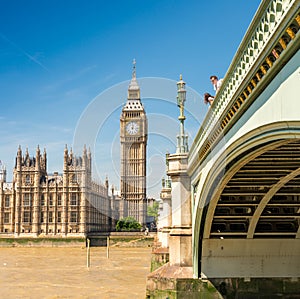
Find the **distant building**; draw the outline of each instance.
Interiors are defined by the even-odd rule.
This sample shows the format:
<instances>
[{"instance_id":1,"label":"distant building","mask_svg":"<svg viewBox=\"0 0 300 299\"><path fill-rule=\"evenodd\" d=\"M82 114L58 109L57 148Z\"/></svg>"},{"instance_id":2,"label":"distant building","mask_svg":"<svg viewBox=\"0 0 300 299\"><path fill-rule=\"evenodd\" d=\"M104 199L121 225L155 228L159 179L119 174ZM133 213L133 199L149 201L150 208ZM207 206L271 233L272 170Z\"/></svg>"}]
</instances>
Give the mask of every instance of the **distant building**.
<instances>
[{"instance_id":1,"label":"distant building","mask_svg":"<svg viewBox=\"0 0 300 299\"><path fill-rule=\"evenodd\" d=\"M111 231L116 221L112 221L112 207L114 207L114 197L108 197L108 180L106 180L105 185L98 184L91 180L91 153L84 148L82 156L77 157L65 147L64 153L63 174L47 174L47 159L46 150L42 155L38 146L35 157L30 157L27 149L23 157L21 147L18 148L12 183L6 182L6 170L4 166L0 166L0 233L12 234L16 236L85 236L90 232Z\"/></svg>"}]
</instances>

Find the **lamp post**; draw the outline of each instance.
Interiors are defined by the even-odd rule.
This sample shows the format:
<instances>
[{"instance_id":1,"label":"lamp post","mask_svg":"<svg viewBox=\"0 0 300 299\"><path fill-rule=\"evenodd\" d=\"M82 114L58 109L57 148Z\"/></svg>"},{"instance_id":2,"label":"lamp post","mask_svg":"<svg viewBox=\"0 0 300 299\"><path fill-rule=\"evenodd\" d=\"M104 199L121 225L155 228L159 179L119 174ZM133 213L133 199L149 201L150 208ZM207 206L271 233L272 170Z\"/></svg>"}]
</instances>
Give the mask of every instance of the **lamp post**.
<instances>
[{"instance_id":1,"label":"lamp post","mask_svg":"<svg viewBox=\"0 0 300 299\"><path fill-rule=\"evenodd\" d=\"M180 132L178 136L177 137L177 147L176 152L179 153L184 153L188 152L188 137L189 136L185 135L184 128L184 121L186 118L184 114L184 104L186 100L186 91L185 87L186 83L182 80L182 75L180 75L180 79L177 83L177 106L178 106L180 110L180 114L178 118L180 122Z\"/></svg>"}]
</instances>

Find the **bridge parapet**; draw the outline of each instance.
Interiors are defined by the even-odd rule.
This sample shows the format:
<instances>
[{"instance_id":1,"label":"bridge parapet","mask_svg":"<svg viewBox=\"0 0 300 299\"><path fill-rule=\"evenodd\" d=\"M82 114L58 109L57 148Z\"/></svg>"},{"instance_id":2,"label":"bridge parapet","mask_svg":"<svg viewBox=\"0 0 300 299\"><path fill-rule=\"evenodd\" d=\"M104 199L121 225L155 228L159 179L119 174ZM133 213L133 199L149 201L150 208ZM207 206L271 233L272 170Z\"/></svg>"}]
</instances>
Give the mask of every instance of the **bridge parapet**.
<instances>
[{"instance_id":1,"label":"bridge parapet","mask_svg":"<svg viewBox=\"0 0 300 299\"><path fill-rule=\"evenodd\" d=\"M300 36L300 9L298 0L263 0L245 35L224 78L222 85L216 96L211 108L208 112L191 148L189 157L190 163L190 172L206 157L209 152L219 140L256 98L272 79L277 72L299 48Z\"/></svg>"}]
</instances>

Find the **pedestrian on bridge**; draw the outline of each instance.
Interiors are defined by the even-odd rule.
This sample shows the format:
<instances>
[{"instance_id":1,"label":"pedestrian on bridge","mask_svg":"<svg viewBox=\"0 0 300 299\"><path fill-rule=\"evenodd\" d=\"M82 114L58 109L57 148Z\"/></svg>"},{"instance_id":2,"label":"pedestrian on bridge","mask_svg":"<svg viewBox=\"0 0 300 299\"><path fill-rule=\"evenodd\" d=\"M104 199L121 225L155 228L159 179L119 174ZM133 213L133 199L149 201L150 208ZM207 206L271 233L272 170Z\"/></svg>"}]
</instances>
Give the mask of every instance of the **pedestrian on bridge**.
<instances>
[{"instance_id":1,"label":"pedestrian on bridge","mask_svg":"<svg viewBox=\"0 0 300 299\"><path fill-rule=\"evenodd\" d=\"M223 79L218 79L218 77L214 75L212 75L211 77L210 75L210 80L214 88L214 89L216 92L216 94L221 86Z\"/></svg>"},{"instance_id":2,"label":"pedestrian on bridge","mask_svg":"<svg viewBox=\"0 0 300 299\"><path fill-rule=\"evenodd\" d=\"M212 94L206 93L204 95L204 102L205 104L209 104L211 106L214 99L214 96L210 95Z\"/></svg>"}]
</instances>

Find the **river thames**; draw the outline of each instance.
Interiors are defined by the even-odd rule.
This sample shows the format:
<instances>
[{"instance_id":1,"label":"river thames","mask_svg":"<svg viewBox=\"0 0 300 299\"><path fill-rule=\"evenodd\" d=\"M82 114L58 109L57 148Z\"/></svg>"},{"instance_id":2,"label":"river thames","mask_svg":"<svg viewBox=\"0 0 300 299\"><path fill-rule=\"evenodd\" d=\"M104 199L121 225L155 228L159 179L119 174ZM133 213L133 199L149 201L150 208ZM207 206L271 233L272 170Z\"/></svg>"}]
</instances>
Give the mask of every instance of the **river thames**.
<instances>
[{"instance_id":1,"label":"river thames","mask_svg":"<svg viewBox=\"0 0 300 299\"><path fill-rule=\"evenodd\" d=\"M106 248L102 247L92 247L90 254L90 267L87 269L87 257L86 248L55 248L15 247L13 248L0 248L0 298L94 298L145 298L146 290L146 277L150 270L151 248L122 248L114 247L110 248L109 259L107 259Z\"/></svg>"}]
</instances>

